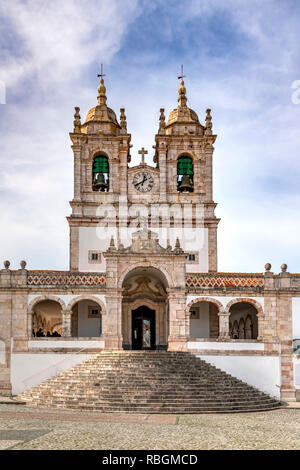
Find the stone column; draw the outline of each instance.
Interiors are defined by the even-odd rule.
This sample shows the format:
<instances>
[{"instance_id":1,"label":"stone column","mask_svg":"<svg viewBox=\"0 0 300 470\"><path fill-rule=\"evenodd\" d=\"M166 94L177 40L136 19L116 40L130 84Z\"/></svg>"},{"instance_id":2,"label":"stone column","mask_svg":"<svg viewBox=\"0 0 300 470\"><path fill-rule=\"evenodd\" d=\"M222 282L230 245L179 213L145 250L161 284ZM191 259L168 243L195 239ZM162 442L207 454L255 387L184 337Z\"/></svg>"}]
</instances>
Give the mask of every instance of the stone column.
<instances>
[{"instance_id":1,"label":"stone column","mask_svg":"<svg viewBox=\"0 0 300 470\"><path fill-rule=\"evenodd\" d=\"M106 296L107 313L103 315L102 334L102 338L105 342L105 349L122 349L123 338L122 337L122 290L120 289L109 291Z\"/></svg>"},{"instance_id":2,"label":"stone column","mask_svg":"<svg viewBox=\"0 0 300 470\"><path fill-rule=\"evenodd\" d=\"M258 320L258 333L257 340L259 341L263 341L264 339L264 325L265 315L263 314L257 314L256 316ZM275 336L274 334L274 338L275 340Z\"/></svg>"},{"instance_id":3,"label":"stone column","mask_svg":"<svg viewBox=\"0 0 300 470\"><path fill-rule=\"evenodd\" d=\"M66 310L62 311L62 336L65 337L71 337L71 321L72 311L70 310Z\"/></svg>"},{"instance_id":4,"label":"stone column","mask_svg":"<svg viewBox=\"0 0 300 470\"><path fill-rule=\"evenodd\" d=\"M120 183L120 196L123 196L124 199L121 199L125 201L127 197L128 188L127 175L127 167L128 163L127 160L127 156L128 152L127 145L122 146L119 151L120 171L119 175L118 175Z\"/></svg>"},{"instance_id":5,"label":"stone column","mask_svg":"<svg viewBox=\"0 0 300 470\"><path fill-rule=\"evenodd\" d=\"M76 201L80 201L81 197L81 172L80 151L80 147L74 145L73 147L74 157L74 200Z\"/></svg>"},{"instance_id":6,"label":"stone column","mask_svg":"<svg viewBox=\"0 0 300 470\"><path fill-rule=\"evenodd\" d=\"M28 340L32 338L33 334L32 336L32 327L33 329L32 320L33 312L28 312L27 315L27 328Z\"/></svg>"},{"instance_id":7,"label":"stone column","mask_svg":"<svg viewBox=\"0 0 300 470\"><path fill-rule=\"evenodd\" d=\"M229 325L229 321L230 313L224 310L220 310L218 313L219 319L219 335L218 340L221 341L225 341L230 339Z\"/></svg>"},{"instance_id":8,"label":"stone column","mask_svg":"<svg viewBox=\"0 0 300 470\"><path fill-rule=\"evenodd\" d=\"M169 312L169 326L168 349L171 350L181 350L185 349L188 340L190 336L190 315L186 315L185 295L185 291L182 289L168 290Z\"/></svg>"},{"instance_id":9,"label":"stone column","mask_svg":"<svg viewBox=\"0 0 300 470\"><path fill-rule=\"evenodd\" d=\"M165 202L166 200L167 180L167 174L166 155L166 151L164 142L161 142L160 145L161 148L159 148L158 153L158 158L160 174L160 202Z\"/></svg>"}]
</instances>

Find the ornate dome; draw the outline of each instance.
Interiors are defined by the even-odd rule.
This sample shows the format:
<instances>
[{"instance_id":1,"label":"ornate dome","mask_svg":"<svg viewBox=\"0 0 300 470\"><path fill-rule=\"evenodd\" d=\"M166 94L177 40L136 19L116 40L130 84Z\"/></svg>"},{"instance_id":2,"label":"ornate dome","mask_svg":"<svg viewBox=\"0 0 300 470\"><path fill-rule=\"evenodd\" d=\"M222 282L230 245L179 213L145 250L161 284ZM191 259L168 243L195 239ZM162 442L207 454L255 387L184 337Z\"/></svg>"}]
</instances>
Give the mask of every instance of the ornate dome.
<instances>
[{"instance_id":1,"label":"ornate dome","mask_svg":"<svg viewBox=\"0 0 300 470\"><path fill-rule=\"evenodd\" d=\"M89 110L86 117L84 125L91 122L102 123L107 123L112 124L118 128L120 128L115 112L107 106L106 101L107 100L106 93L106 89L104 85L104 81L101 77L98 89L98 98L97 96L98 104Z\"/></svg>"},{"instance_id":2,"label":"ornate dome","mask_svg":"<svg viewBox=\"0 0 300 470\"><path fill-rule=\"evenodd\" d=\"M103 107L98 105L89 110L86 117L85 123L92 121L108 121L114 123L115 125L119 125L117 119L115 112L110 108L106 107L108 106Z\"/></svg>"},{"instance_id":3,"label":"ornate dome","mask_svg":"<svg viewBox=\"0 0 300 470\"><path fill-rule=\"evenodd\" d=\"M183 80L180 81L180 86L178 91L179 95L178 100L178 107L171 112L168 119L167 126L174 123L178 122L185 123L191 122L195 123L199 123L198 117L195 111L187 107L186 103L187 103L186 91Z\"/></svg>"}]
</instances>

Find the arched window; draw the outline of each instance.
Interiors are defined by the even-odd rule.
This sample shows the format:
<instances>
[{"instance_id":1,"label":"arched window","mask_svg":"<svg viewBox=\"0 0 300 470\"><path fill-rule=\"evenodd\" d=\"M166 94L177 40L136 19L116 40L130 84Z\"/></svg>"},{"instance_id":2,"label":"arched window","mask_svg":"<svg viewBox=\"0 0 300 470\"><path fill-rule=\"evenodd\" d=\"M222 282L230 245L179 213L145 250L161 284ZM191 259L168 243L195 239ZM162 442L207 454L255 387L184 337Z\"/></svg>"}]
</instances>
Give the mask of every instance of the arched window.
<instances>
[{"instance_id":1,"label":"arched window","mask_svg":"<svg viewBox=\"0 0 300 470\"><path fill-rule=\"evenodd\" d=\"M93 191L104 192L108 192L109 188L109 166L108 159L106 156L100 155L94 157L92 171L92 185Z\"/></svg>"},{"instance_id":2,"label":"arched window","mask_svg":"<svg viewBox=\"0 0 300 470\"><path fill-rule=\"evenodd\" d=\"M187 156L182 156L178 159L177 168L177 192L194 192L194 176L193 161L191 157Z\"/></svg>"}]
</instances>

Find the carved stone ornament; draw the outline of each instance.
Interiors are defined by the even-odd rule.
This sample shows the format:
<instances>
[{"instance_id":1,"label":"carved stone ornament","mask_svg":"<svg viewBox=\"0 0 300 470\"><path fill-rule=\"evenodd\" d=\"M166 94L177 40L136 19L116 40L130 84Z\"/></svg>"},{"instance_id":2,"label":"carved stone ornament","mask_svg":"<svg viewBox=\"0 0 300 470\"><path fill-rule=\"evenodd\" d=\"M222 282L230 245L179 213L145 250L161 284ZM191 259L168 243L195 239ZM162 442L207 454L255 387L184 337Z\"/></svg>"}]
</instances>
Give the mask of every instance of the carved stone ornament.
<instances>
[{"instance_id":1,"label":"carved stone ornament","mask_svg":"<svg viewBox=\"0 0 300 470\"><path fill-rule=\"evenodd\" d=\"M144 228L132 234L132 245L126 248L121 244L120 244L118 249L111 245L107 251L108 252L114 252L120 254L133 253L137 253L168 254L182 254L183 250L179 247L177 242L174 251L169 244L166 249L160 245L158 240L159 236L157 233L151 231L145 227Z\"/></svg>"}]
</instances>

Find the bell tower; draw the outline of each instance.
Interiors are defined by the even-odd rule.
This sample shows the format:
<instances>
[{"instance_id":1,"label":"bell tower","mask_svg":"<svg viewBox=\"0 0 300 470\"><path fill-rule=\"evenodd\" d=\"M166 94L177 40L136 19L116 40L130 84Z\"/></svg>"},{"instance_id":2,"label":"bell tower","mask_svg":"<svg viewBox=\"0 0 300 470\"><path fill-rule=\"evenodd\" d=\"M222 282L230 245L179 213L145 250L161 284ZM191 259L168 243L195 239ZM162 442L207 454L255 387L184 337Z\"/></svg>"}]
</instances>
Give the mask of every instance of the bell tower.
<instances>
[{"instance_id":1,"label":"bell tower","mask_svg":"<svg viewBox=\"0 0 300 470\"><path fill-rule=\"evenodd\" d=\"M155 138L155 152L154 161L159 169L160 177L160 202L168 204L171 214L171 229L170 233L171 245L179 237L181 246L188 255L186 266L187 272L212 272L217 271L217 229L219 221L215 215L216 204L213 200L213 159L214 143L217 137L212 131L212 124L211 109L206 110L205 126L201 124L195 111L187 106L186 90L183 73L179 76L180 84L178 92L178 106L170 113L167 123L165 119L164 109L160 109L159 128ZM175 222L182 216L181 229Z\"/></svg>"},{"instance_id":2,"label":"bell tower","mask_svg":"<svg viewBox=\"0 0 300 470\"><path fill-rule=\"evenodd\" d=\"M75 108L74 121L74 128L70 135L74 157L74 196L71 202L72 214L67 218L70 229L70 270L78 271L105 271L105 261L102 254L109 246L110 236L100 237L101 229L99 223L105 214L101 214L101 208L110 208L109 212L113 213L121 200L127 201L127 168L130 161L130 146L131 136L127 131L127 124L124 107L120 109L120 118L119 123L114 111L107 106L106 88L104 84L104 76L101 65L100 82L98 88L97 106L90 109L82 125L79 106Z\"/></svg>"}]
</instances>

